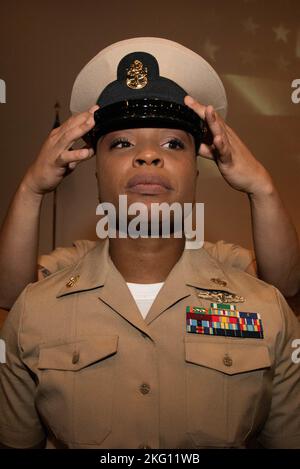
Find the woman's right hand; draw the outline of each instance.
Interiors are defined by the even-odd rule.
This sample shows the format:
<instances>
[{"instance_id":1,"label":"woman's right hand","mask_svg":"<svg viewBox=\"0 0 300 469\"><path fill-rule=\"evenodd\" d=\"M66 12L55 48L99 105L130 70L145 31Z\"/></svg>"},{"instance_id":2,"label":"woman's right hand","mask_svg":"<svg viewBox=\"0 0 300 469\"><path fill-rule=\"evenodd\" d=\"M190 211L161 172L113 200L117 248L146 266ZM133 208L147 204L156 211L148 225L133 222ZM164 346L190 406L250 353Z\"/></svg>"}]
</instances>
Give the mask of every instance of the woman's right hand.
<instances>
[{"instance_id":1,"label":"woman's right hand","mask_svg":"<svg viewBox=\"0 0 300 469\"><path fill-rule=\"evenodd\" d=\"M71 172L80 162L90 159L94 154L93 148L88 147L72 150L74 143L94 127L95 123L94 118L94 113L100 106L94 105L87 111L72 116L60 126L52 130L43 145L37 157L26 172L23 183L29 190L35 194L42 195L53 190L58 186L65 176Z\"/></svg>"}]
</instances>

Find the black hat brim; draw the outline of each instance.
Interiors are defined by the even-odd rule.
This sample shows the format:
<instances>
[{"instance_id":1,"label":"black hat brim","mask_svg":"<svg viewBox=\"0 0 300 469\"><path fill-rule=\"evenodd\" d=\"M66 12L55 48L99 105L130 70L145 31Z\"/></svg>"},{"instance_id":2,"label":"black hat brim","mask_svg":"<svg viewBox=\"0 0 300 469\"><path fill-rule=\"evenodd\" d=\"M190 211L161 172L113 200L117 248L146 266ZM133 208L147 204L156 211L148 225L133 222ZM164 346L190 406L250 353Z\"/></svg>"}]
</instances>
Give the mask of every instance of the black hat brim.
<instances>
[{"instance_id":1,"label":"black hat brim","mask_svg":"<svg viewBox=\"0 0 300 469\"><path fill-rule=\"evenodd\" d=\"M127 100L121 101L104 107L99 109L94 113L95 124L94 128L83 137L86 142L95 148L100 137L110 132L118 130L134 128L174 128L183 130L188 132L194 137L196 152L198 152L199 147L202 142L207 143L210 138L208 129L206 123L192 110L184 105L155 98L144 98L146 99Z\"/></svg>"}]
</instances>

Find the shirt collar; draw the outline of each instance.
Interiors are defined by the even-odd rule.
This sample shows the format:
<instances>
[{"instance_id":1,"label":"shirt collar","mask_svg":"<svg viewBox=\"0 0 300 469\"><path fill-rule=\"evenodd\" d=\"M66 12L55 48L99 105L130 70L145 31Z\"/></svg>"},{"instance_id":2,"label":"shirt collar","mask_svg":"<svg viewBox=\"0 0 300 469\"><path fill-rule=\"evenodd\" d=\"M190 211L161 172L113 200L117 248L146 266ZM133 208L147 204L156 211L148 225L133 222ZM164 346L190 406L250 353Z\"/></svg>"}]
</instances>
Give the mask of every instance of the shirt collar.
<instances>
[{"instance_id":1,"label":"shirt collar","mask_svg":"<svg viewBox=\"0 0 300 469\"><path fill-rule=\"evenodd\" d=\"M229 292L233 291L230 278L227 276L220 263L207 253L203 247L199 249L185 249L180 258L171 271L168 277L175 275L178 281L184 279L185 284L199 289L224 291ZM73 269L67 269L64 283L57 294L57 298L77 292L92 290L100 287L104 285L109 273L113 270L118 272L109 255L109 238L104 241L99 243L82 258L78 262ZM183 275L181 278L176 274ZM125 281L121 275L119 276Z\"/></svg>"}]
</instances>

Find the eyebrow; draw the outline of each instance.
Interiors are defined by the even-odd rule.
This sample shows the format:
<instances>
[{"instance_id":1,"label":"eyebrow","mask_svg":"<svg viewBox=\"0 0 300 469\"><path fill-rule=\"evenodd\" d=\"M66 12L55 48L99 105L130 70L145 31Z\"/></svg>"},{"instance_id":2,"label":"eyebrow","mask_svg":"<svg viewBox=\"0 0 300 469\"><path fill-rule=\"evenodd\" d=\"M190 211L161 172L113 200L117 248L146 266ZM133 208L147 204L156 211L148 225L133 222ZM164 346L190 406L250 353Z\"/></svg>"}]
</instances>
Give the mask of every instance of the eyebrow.
<instances>
[{"instance_id":1,"label":"eyebrow","mask_svg":"<svg viewBox=\"0 0 300 469\"><path fill-rule=\"evenodd\" d=\"M106 133L108 134L105 134L103 139L108 136L113 134L124 133L122 132L130 134L134 133L131 131L136 129L120 129L118 130L113 131Z\"/></svg>"},{"instance_id":2,"label":"eyebrow","mask_svg":"<svg viewBox=\"0 0 300 469\"><path fill-rule=\"evenodd\" d=\"M191 139L193 138L191 134L188 132L182 129L172 128L168 129L170 128L163 128L159 130L164 131L171 131L169 132L178 131L183 133L189 138L187 139Z\"/></svg>"},{"instance_id":3,"label":"eyebrow","mask_svg":"<svg viewBox=\"0 0 300 469\"><path fill-rule=\"evenodd\" d=\"M135 129L136 128L131 128L133 129L122 129L109 132L100 137L98 141L98 143L104 142L107 137L109 136L113 139L115 136L115 134L124 133L122 132L127 133L132 136ZM174 132L178 131L183 133L190 142L193 141L193 136L188 132L182 129L172 128L166 128L154 127L152 128L161 131L158 133L162 134L164 132Z\"/></svg>"}]
</instances>

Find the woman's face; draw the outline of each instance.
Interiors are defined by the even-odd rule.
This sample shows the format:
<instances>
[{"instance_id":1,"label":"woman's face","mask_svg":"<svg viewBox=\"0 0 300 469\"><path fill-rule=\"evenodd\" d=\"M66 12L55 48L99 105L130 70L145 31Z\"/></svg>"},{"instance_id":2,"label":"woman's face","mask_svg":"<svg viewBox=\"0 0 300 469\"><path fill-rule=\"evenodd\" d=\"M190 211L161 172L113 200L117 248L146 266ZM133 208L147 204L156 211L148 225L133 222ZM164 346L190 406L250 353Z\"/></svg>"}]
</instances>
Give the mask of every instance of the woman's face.
<instances>
[{"instance_id":1,"label":"woman's face","mask_svg":"<svg viewBox=\"0 0 300 469\"><path fill-rule=\"evenodd\" d=\"M133 202L142 202L147 205L149 210L152 202L160 203L165 202L170 204L174 202L185 203L193 203L195 198L196 180L198 175L194 139L190 134L182 130L175 129L145 128L136 128L111 132L100 138L97 145L97 176L100 202L111 202L117 210L119 202L119 195L126 194L128 207ZM163 181L156 181L147 177L155 178L160 177Z\"/></svg>"}]
</instances>

